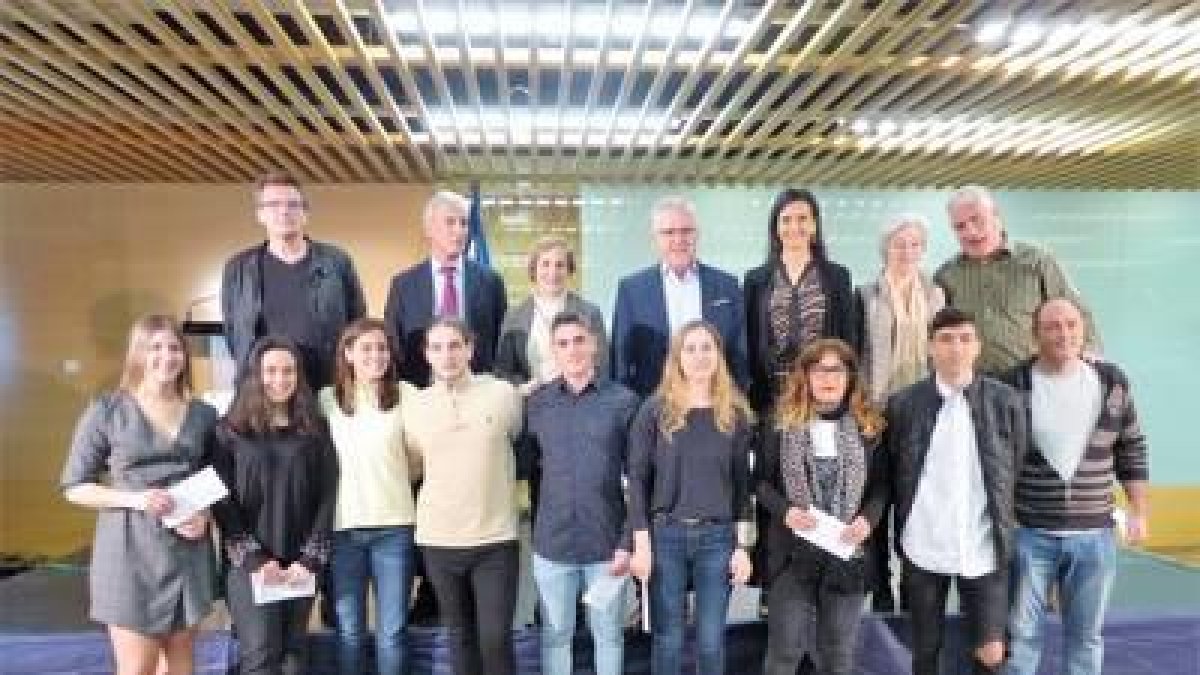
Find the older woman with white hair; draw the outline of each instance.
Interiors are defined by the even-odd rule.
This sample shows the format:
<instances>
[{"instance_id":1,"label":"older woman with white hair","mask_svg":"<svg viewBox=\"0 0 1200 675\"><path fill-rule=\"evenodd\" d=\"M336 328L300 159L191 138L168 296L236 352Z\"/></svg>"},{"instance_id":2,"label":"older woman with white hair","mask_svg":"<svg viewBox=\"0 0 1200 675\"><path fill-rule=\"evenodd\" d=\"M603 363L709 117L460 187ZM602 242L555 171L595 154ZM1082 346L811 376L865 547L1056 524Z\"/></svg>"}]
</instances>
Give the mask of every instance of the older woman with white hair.
<instances>
[{"instance_id":1,"label":"older woman with white hair","mask_svg":"<svg viewBox=\"0 0 1200 675\"><path fill-rule=\"evenodd\" d=\"M919 268L927 246L928 222L925 217L915 214L903 214L888 221L881 230L880 243L883 266L879 277L873 282L860 286L856 293L862 324L860 351L868 393L875 404L883 404L889 395L925 377L928 371L926 343L926 326L929 318L945 305L945 293Z\"/></svg>"},{"instance_id":2,"label":"older woman with white hair","mask_svg":"<svg viewBox=\"0 0 1200 675\"><path fill-rule=\"evenodd\" d=\"M881 407L891 394L925 377L928 373L927 322L945 303L945 293L919 267L926 249L929 225L926 218L917 214L902 214L886 222L881 231L880 244L883 267L877 280L856 288L856 303L859 309L861 325L859 351L866 391L872 403ZM876 586L872 591L872 603L874 611L892 611L895 607L889 572L888 528L884 526L875 533L865 547L879 572Z\"/></svg>"}]
</instances>

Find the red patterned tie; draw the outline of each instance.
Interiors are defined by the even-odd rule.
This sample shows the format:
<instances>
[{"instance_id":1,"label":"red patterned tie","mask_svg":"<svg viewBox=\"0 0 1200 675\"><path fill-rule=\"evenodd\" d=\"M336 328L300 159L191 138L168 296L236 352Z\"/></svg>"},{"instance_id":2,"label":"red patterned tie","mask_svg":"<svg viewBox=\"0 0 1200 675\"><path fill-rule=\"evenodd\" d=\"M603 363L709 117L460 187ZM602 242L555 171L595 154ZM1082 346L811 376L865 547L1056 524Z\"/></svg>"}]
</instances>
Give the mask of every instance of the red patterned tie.
<instances>
[{"instance_id":1,"label":"red patterned tie","mask_svg":"<svg viewBox=\"0 0 1200 675\"><path fill-rule=\"evenodd\" d=\"M443 283L441 296L439 317L459 317L458 304L458 294L456 286L456 268L453 266L445 266L440 268L440 272L443 276Z\"/></svg>"}]
</instances>

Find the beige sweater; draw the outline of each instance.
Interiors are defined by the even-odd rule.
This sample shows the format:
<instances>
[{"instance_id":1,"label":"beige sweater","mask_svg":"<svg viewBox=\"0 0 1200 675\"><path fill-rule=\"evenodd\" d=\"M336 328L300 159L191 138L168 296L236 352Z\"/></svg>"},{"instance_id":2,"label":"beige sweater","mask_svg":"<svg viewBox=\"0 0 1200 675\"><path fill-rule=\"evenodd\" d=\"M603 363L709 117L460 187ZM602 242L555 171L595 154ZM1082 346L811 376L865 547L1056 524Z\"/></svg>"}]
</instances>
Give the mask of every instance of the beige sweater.
<instances>
[{"instance_id":1,"label":"beige sweater","mask_svg":"<svg viewBox=\"0 0 1200 675\"><path fill-rule=\"evenodd\" d=\"M354 416L346 415L338 404L332 387L322 388L318 400L320 409L327 420L339 461L339 479L335 523L335 529L390 527L413 524L416 512L410 483L415 479L406 456L401 423L402 408L417 391L410 385L400 382L400 402L389 411L380 410L371 396L364 391L357 392Z\"/></svg>"},{"instance_id":2,"label":"beige sweater","mask_svg":"<svg viewBox=\"0 0 1200 675\"><path fill-rule=\"evenodd\" d=\"M511 384L488 375L473 375L462 389L451 391L445 384L438 382L412 396L402 410L404 439L410 453L421 458L424 483L418 495L415 540L420 545L447 547L469 547L517 539L517 511L514 499L515 469L514 443L522 425L521 396Z\"/></svg>"}]
</instances>

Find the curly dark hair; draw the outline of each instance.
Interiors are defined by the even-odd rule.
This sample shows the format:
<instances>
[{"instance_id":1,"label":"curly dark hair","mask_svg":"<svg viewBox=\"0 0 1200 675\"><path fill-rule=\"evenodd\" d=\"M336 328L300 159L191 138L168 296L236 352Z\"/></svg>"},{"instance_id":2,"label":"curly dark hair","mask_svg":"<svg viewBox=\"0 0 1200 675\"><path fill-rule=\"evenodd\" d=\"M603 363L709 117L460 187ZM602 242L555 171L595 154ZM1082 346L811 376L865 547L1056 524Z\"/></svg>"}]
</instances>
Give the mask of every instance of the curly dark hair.
<instances>
[{"instance_id":1,"label":"curly dark hair","mask_svg":"<svg viewBox=\"0 0 1200 675\"><path fill-rule=\"evenodd\" d=\"M258 339L253 348L248 368L239 382L234 399L225 417L225 424L241 435L264 435L272 431L274 418L273 409L263 387L262 362L266 353L273 351L285 351L295 360L297 382L295 390L287 403L287 415L289 428L303 434L319 434L322 428L314 396L305 378L302 356L295 344L284 338L273 336Z\"/></svg>"}]
</instances>

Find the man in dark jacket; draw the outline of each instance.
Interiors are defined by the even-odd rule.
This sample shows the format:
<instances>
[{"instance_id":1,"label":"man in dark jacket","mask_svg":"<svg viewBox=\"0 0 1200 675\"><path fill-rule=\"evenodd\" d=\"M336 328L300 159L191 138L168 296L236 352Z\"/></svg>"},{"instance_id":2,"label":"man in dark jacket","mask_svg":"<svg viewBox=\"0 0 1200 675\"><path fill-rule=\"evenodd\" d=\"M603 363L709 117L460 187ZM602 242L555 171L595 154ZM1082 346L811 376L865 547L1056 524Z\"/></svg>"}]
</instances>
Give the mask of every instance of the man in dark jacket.
<instances>
[{"instance_id":1,"label":"man in dark jacket","mask_svg":"<svg viewBox=\"0 0 1200 675\"><path fill-rule=\"evenodd\" d=\"M1003 658L1008 599L1007 567L1012 548L1015 474L1028 445L1026 419L1018 394L1006 384L974 373L981 346L972 315L947 307L935 315L928 328L934 375L894 394L887 407L884 446L888 456L899 553L904 562L904 587L912 621L913 674L938 675L947 591L952 580L957 587L964 624L975 673L995 673Z\"/></svg>"},{"instance_id":2,"label":"man in dark jacket","mask_svg":"<svg viewBox=\"0 0 1200 675\"><path fill-rule=\"evenodd\" d=\"M427 203L423 215L423 229L430 248L427 259L395 275L391 282L387 298L384 319L401 347L401 359L398 369L400 377L418 387L428 386L431 382L430 368L424 357L424 334L435 318L446 317L464 320L475 336L470 368L472 372L492 372L501 323L507 310L506 291L501 277L494 271L466 258L468 200L455 192L441 191L433 195Z\"/></svg>"},{"instance_id":3,"label":"man in dark jacket","mask_svg":"<svg viewBox=\"0 0 1200 675\"><path fill-rule=\"evenodd\" d=\"M331 383L336 341L342 327L366 314L365 299L357 273L349 256L339 247L309 239L306 233L309 204L296 178L282 173L271 173L258 180L254 192L256 217L266 231L267 240L233 255L225 264L220 294L226 342L238 368L238 378L244 373L254 340L266 335L285 337L297 344L303 356L305 377L314 390Z\"/></svg>"},{"instance_id":4,"label":"man in dark jacket","mask_svg":"<svg viewBox=\"0 0 1200 675\"><path fill-rule=\"evenodd\" d=\"M743 392L749 381L746 359L745 310L737 279L726 272L699 262L697 258L699 227L694 205L682 196L668 196L659 200L651 211L651 228L659 258L658 263L624 277L619 281L613 318L610 363L613 379L644 397L652 393L659 384L673 333L689 321L701 318L713 325L721 335L725 359L731 375Z\"/></svg>"}]
</instances>

